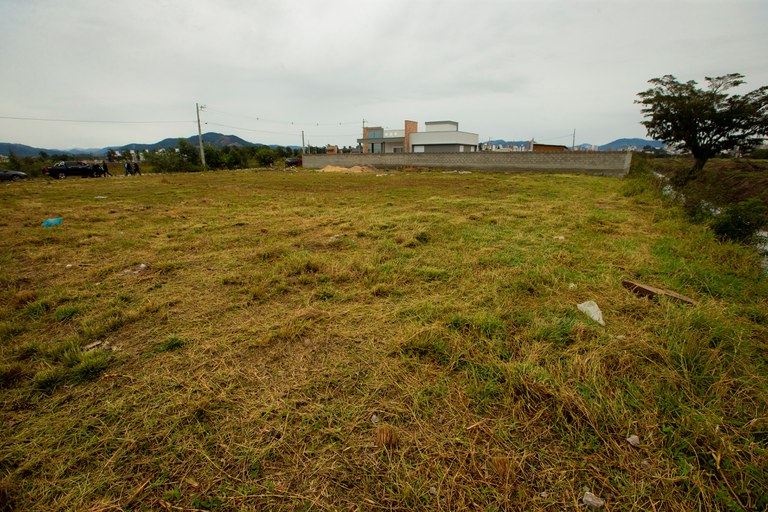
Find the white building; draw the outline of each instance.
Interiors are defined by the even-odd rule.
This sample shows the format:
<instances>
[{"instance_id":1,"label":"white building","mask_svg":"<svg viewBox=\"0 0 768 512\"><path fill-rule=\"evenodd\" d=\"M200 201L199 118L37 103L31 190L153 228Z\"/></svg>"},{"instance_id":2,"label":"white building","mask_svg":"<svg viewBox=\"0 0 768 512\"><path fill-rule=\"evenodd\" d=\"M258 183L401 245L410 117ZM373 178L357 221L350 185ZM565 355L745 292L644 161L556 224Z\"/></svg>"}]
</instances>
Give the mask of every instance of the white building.
<instances>
[{"instance_id":1,"label":"white building","mask_svg":"<svg viewBox=\"0 0 768 512\"><path fill-rule=\"evenodd\" d=\"M434 121L425 123L425 131L419 133L417 121L405 121L403 130L392 130L379 127L364 127L363 138L357 140L362 146L362 153L390 153L411 152L415 153L438 152L474 152L478 150L479 134L458 131L458 122L450 121Z\"/></svg>"}]
</instances>

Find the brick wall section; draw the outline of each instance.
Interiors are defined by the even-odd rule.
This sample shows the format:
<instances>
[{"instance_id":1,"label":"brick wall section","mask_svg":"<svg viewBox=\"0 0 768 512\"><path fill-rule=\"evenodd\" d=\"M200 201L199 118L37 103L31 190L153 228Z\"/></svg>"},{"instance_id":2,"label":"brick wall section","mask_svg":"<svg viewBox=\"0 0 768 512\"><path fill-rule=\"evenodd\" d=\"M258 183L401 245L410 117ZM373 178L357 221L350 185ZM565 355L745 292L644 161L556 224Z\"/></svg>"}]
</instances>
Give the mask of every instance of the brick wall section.
<instances>
[{"instance_id":1,"label":"brick wall section","mask_svg":"<svg viewBox=\"0 0 768 512\"><path fill-rule=\"evenodd\" d=\"M368 154L368 144L367 144L363 142L362 145L362 151L364 154ZM367 139L368 137L368 128L364 126L363 129L363 139Z\"/></svg>"},{"instance_id":2,"label":"brick wall section","mask_svg":"<svg viewBox=\"0 0 768 512\"><path fill-rule=\"evenodd\" d=\"M418 131L418 124L416 121L412 121L406 120L404 124L405 137L404 138L404 152L409 154L410 150L410 135Z\"/></svg>"},{"instance_id":3,"label":"brick wall section","mask_svg":"<svg viewBox=\"0 0 768 512\"><path fill-rule=\"evenodd\" d=\"M408 167L415 167L481 171L526 172L577 173L622 177L628 173L631 161L631 153L627 152L469 152L467 153L403 153L379 154L303 155L303 166L307 168L321 168L327 166L351 167L355 165L366 165L381 169L394 169Z\"/></svg>"}]
</instances>

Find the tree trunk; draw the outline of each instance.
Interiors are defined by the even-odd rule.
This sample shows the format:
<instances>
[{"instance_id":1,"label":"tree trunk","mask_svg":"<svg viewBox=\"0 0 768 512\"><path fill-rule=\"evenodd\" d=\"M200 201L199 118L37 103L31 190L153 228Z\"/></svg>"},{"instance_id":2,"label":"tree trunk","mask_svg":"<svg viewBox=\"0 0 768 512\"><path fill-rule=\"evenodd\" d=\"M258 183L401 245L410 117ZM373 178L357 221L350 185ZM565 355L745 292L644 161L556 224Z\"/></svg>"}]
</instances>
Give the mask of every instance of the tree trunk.
<instances>
[{"instance_id":1,"label":"tree trunk","mask_svg":"<svg viewBox=\"0 0 768 512\"><path fill-rule=\"evenodd\" d=\"M681 188L688 184L689 182L694 180L702 171L708 159L707 157L703 157L695 157L693 166L688 170L679 172L675 175L673 180L675 185Z\"/></svg>"}]
</instances>

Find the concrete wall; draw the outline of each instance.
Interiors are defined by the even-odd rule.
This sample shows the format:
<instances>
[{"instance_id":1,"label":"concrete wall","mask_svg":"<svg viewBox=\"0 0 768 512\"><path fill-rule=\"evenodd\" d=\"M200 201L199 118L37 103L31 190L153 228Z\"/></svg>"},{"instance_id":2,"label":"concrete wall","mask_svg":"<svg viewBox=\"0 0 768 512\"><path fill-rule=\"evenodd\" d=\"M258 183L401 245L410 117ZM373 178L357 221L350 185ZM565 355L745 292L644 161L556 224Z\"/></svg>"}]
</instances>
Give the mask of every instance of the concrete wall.
<instances>
[{"instance_id":1,"label":"concrete wall","mask_svg":"<svg viewBox=\"0 0 768 512\"><path fill-rule=\"evenodd\" d=\"M355 165L366 165L381 169L393 169L407 167L416 167L481 171L579 173L623 177L628 173L631 160L631 152L508 152L504 153L488 152L462 153L419 153L371 154L303 155L303 166L307 168L321 168L328 165L344 167L351 167Z\"/></svg>"},{"instance_id":2,"label":"concrete wall","mask_svg":"<svg viewBox=\"0 0 768 512\"><path fill-rule=\"evenodd\" d=\"M425 122L425 132L438 131L458 131L458 123L454 122L446 121L435 121L431 122Z\"/></svg>"},{"instance_id":3,"label":"concrete wall","mask_svg":"<svg viewBox=\"0 0 768 512\"><path fill-rule=\"evenodd\" d=\"M410 139L410 147L419 146L446 144L459 145L478 145L478 134L455 131L430 131L428 132L419 132L411 134Z\"/></svg>"}]
</instances>

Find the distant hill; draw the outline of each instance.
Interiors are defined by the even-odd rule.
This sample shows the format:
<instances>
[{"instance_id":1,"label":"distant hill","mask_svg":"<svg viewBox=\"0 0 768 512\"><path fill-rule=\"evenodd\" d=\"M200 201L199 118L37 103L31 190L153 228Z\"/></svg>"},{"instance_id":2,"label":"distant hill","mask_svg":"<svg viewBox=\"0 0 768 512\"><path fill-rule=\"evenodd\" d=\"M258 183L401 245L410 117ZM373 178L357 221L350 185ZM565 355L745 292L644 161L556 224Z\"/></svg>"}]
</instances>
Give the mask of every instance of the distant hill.
<instances>
[{"instance_id":1,"label":"distant hill","mask_svg":"<svg viewBox=\"0 0 768 512\"><path fill-rule=\"evenodd\" d=\"M625 150L629 148L636 148L640 150L647 146L660 149L664 147L663 143L655 141L637 138L621 138L596 148L600 151L618 151ZM508 148L518 146L523 146L527 147L530 141L518 141L493 140L483 143L501 147ZM589 150L596 146L588 143L584 143L577 146L580 150ZM571 147L567 143L566 146Z\"/></svg>"},{"instance_id":2,"label":"distant hill","mask_svg":"<svg viewBox=\"0 0 768 512\"><path fill-rule=\"evenodd\" d=\"M63 153L70 154L82 154L73 150L67 151L66 152L61 150L40 148L33 147L21 144L9 143L5 142L0 144L0 155L9 156L12 151L18 157L37 157L41 151L51 154L59 154Z\"/></svg>"},{"instance_id":3,"label":"distant hill","mask_svg":"<svg viewBox=\"0 0 768 512\"><path fill-rule=\"evenodd\" d=\"M60 154L74 156L78 155L99 157L103 157L110 149L119 152L126 150L140 151L161 149L176 148L179 138L167 138L152 144L136 143L100 148L80 149L82 148L60 149L40 148L14 143L0 142L0 155L9 156L11 152L20 157L36 157L42 152L60 155ZM235 135L226 135L219 133L209 132L202 135L204 144L209 144L215 147L220 148L231 146L245 147L266 146L265 144L249 142ZM196 146L198 145L198 135L186 137L187 141ZM292 149L301 148L298 146L286 146ZM275 148L279 145L269 145L269 147Z\"/></svg>"},{"instance_id":4,"label":"distant hill","mask_svg":"<svg viewBox=\"0 0 768 512\"><path fill-rule=\"evenodd\" d=\"M234 135L226 135L213 132L209 132L202 135L204 144L209 144L214 147L221 148L231 146L245 147L264 146L264 144L250 142ZM152 151L160 149L176 148L179 138L167 138L152 144L147 144L135 143L118 146L103 148L104 153L111 149L119 152L124 150L145 151ZM186 138L188 142L196 146L198 145L198 136L194 135Z\"/></svg>"},{"instance_id":5,"label":"distant hill","mask_svg":"<svg viewBox=\"0 0 768 512\"><path fill-rule=\"evenodd\" d=\"M618 151L625 150L629 148L635 148L642 150L646 145L656 149L661 149L664 147L664 143L656 141L637 138L622 138L598 147L599 151Z\"/></svg>"}]
</instances>

